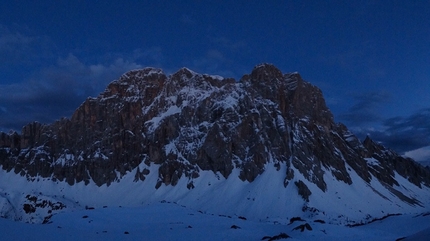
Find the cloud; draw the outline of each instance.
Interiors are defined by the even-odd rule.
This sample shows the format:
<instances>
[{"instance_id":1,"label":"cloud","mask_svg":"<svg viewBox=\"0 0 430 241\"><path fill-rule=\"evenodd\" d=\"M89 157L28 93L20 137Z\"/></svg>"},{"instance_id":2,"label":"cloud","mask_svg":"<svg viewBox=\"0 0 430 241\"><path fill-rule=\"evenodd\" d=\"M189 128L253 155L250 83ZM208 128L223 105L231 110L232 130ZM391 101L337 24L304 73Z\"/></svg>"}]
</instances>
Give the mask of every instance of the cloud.
<instances>
[{"instance_id":1,"label":"cloud","mask_svg":"<svg viewBox=\"0 0 430 241\"><path fill-rule=\"evenodd\" d=\"M387 137L388 137L386 141L398 149L402 151L407 151L417 149L425 146L430 145L430 108L426 108L428 109L423 109L406 118L400 117L391 118L384 121L384 125L386 128Z\"/></svg>"},{"instance_id":2,"label":"cloud","mask_svg":"<svg viewBox=\"0 0 430 241\"><path fill-rule=\"evenodd\" d=\"M355 104L349 108L348 112L340 115L339 118L344 121L353 125L361 125L363 124L382 120L380 115L378 113L378 108L384 103L388 102L390 99L390 95L386 92L380 91L382 92L371 92L358 95L354 96Z\"/></svg>"},{"instance_id":3,"label":"cloud","mask_svg":"<svg viewBox=\"0 0 430 241\"><path fill-rule=\"evenodd\" d=\"M1 26L0 27L0 34L1 32L0 41L0 51L4 52L11 51L19 47L25 46L30 44L36 40L32 37L25 36L20 33L14 33L10 32L8 28Z\"/></svg>"},{"instance_id":4,"label":"cloud","mask_svg":"<svg viewBox=\"0 0 430 241\"><path fill-rule=\"evenodd\" d=\"M384 123L384 125L388 127L387 131L392 132L403 132L413 130L413 129L424 133L430 133L430 108L426 108L421 110L406 118L398 117L387 119Z\"/></svg>"},{"instance_id":5,"label":"cloud","mask_svg":"<svg viewBox=\"0 0 430 241\"><path fill-rule=\"evenodd\" d=\"M143 64L160 68L164 60L162 49L158 47L143 49L136 49L130 52L111 52L100 54L81 52L80 58L72 52L66 56L59 50L49 37L33 34L32 30L20 25L13 25L7 26L0 24L0 69L2 74L0 78L0 131L20 130L22 126L32 121L38 121L44 123L50 123L62 117L69 117L78 106L89 96L96 96L105 88L108 83L117 78L122 74L132 69L142 68Z\"/></svg>"},{"instance_id":6,"label":"cloud","mask_svg":"<svg viewBox=\"0 0 430 241\"><path fill-rule=\"evenodd\" d=\"M13 32L9 30L6 26L0 25L0 51L3 52L13 51L18 48L29 45L36 41L35 37L26 36L22 34L19 32Z\"/></svg>"},{"instance_id":7,"label":"cloud","mask_svg":"<svg viewBox=\"0 0 430 241\"><path fill-rule=\"evenodd\" d=\"M410 152L430 145L430 107L419 111L407 117L398 117L386 119L382 122L383 126L382 130L362 129L355 129L355 134L361 138L368 135L373 139L380 142L386 146L400 153Z\"/></svg>"},{"instance_id":8,"label":"cloud","mask_svg":"<svg viewBox=\"0 0 430 241\"><path fill-rule=\"evenodd\" d=\"M65 58L59 58L55 65L43 69L30 78L24 81L12 84L4 85L0 85L0 127L6 132L5 128L20 130L22 126L31 121L39 121L45 123L49 123L64 116L67 117L89 96L95 96L103 90L108 83L117 78L123 73L132 69L141 68L142 66L133 61L117 58L110 63L86 64L81 61L74 54L70 54Z\"/></svg>"},{"instance_id":9,"label":"cloud","mask_svg":"<svg viewBox=\"0 0 430 241\"><path fill-rule=\"evenodd\" d=\"M406 152L405 153L404 155L409 157L419 162L430 162L430 146L426 146L421 148Z\"/></svg>"},{"instance_id":10,"label":"cloud","mask_svg":"<svg viewBox=\"0 0 430 241\"><path fill-rule=\"evenodd\" d=\"M33 64L35 60L43 59L52 56L52 50L55 46L48 37L44 36L38 36L30 34L28 30L24 29L19 30L12 30L5 26L0 24L0 64L4 65L8 65L12 63L19 63L20 65L27 64Z\"/></svg>"},{"instance_id":11,"label":"cloud","mask_svg":"<svg viewBox=\"0 0 430 241\"><path fill-rule=\"evenodd\" d=\"M340 121L347 123L350 128L360 139L364 139L368 135L374 140L381 143L385 146L398 152L403 153L425 147L430 145L430 108L421 109L409 116L403 117L399 116L386 119L385 120L379 112L381 106L391 100L391 95L383 91L378 92L370 92L354 96L354 103L349 109L347 113L339 115ZM371 128L365 126L372 126Z\"/></svg>"}]
</instances>

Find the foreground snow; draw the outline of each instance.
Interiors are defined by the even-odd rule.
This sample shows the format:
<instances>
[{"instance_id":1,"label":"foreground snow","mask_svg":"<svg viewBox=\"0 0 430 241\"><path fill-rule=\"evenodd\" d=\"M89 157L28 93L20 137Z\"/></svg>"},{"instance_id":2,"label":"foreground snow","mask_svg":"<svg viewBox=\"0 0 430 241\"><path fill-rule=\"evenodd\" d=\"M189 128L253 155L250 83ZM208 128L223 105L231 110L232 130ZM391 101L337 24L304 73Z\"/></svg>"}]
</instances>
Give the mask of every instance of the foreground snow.
<instances>
[{"instance_id":1,"label":"foreground snow","mask_svg":"<svg viewBox=\"0 0 430 241\"><path fill-rule=\"evenodd\" d=\"M351 228L346 226L314 222L314 220L297 221L291 224L283 224L275 222L262 222L250 220L245 217L208 214L201 211L196 211L177 204L164 202L138 207L109 207L62 212L54 215L48 224L29 224L0 218L0 232L3 238L10 240L140 240L261 240L265 237L271 237L284 233L292 238L287 240L394 240L412 235L411 240L425 240L429 233L430 227L430 215L406 215L394 216L365 225ZM306 223L310 224L312 230L298 231L293 228Z\"/></svg>"}]
</instances>

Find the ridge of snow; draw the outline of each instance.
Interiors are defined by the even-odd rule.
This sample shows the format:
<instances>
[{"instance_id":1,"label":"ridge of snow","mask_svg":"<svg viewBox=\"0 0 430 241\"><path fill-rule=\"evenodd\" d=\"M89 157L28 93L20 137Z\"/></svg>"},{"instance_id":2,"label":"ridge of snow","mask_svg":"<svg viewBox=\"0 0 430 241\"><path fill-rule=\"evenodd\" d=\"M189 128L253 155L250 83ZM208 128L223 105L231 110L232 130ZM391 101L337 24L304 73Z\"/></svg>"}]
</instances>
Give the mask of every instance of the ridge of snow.
<instances>
[{"instance_id":1,"label":"ridge of snow","mask_svg":"<svg viewBox=\"0 0 430 241\"><path fill-rule=\"evenodd\" d=\"M211 78L215 80L222 81L225 79L225 78L219 75L213 75L205 74L202 76L206 76Z\"/></svg>"},{"instance_id":2,"label":"ridge of snow","mask_svg":"<svg viewBox=\"0 0 430 241\"><path fill-rule=\"evenodd\" d=\"M151 132L153 132L158 126L161 121L165 118L172 115L179 113L181 113L181 109L175 105L171 105L166 111L162 113L158 116L154 117L146 122L145 123L148 127L148 131Z\"/></svg>"}]
</instances>

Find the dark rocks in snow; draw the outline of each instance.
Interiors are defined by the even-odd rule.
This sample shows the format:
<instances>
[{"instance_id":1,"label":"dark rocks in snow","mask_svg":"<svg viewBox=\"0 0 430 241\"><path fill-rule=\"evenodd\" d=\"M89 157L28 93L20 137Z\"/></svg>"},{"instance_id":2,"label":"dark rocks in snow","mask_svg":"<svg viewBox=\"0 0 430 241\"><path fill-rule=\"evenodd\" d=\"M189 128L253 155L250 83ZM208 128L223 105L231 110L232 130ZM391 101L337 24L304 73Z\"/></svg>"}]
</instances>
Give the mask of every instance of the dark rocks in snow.
<instances>
[{"instance_id":1,"label":"dark rocks in snow","mask_svg":"<svg viewBox=\"0 0 430 241\"><path fill-rule=\"evenodd\" d=\"M20 206L23 208L20 210L15 210L19 213L23 214L15 218L15 220L20 220L25 222L34 223L39 223L46 224L51 222L50 220L53 214L57 213L66 208L67 206L61 202L55 200L55 196L53 197L48 197L44 196L40 191L38 194L28 194L22 193L23 197L23 202L19 202L15 205L18 207Z\"/></svg>"},{"instance_id":2,"label":"dark rocks in snow","mask_svg":"<svg viewBox=\"0 0 430 241\"><path fill-rule=\"evenodd\" d=\"M297 221L306 221L304 220L300 217L292 217L294 218L290 218L290 220L289 225Z\"/></svg>"},{"instance_id":3,"label":"dark rocks in snow","mask_svg":"<svg viewBox=\"0 0 430 241\"><path fill-rule=\"evenodd\" d=\"M42 224L49 224L53 222L51 221L50 220L52 216L52 213L51 215L45 216L42 222Z\"/></svg>"},{"instance_id":4,"label":"dark rocks in snow","mask_svg":"<svg viewBox=\"0 0 430 241\"><path fill-rule=\"evenodd\" d=\"M316 220L314 220L314 222L321 223L321 224L325 224L326 222L324 220L318 219Z\"/></svg>"},{"instance_id":5,"label":"dark rocks in snow","mask_svg":"<svg viewBox=\"0 0 430 241\"><path fill-rule=\"evenodd\" d=\"M200 170L209 170L228 179L235 168L239 169L238 179L251 183L265 171L271 161L278 171L285 167L284 188L294 181L303 200L308 201L311 193L303 180L294 180L299 175L323 191L328 189L325 174L329 174L338 181L352 185L351 173L355 173L367 183L374 177L388 188L399 185L395 172L417 186L430 186L430 171L411 160L403 157L367 138L362 144L344 125L335 123L332 115L325 103L321 90L304 80L296 73L284 74L273 65L263 64L256 67L239 81L198 74L184 68L167 77L160 69L148 68L128 72L109 84L98 97L88 99L78 107L70 119L64 118L51 124L31 123L23 127L21 133L0 133L0 166L7 171L12 171L29 179L44 178L73 184L83 182L87 184L92 181L99 186L119 181L125 175L133 171L134 181L146 183L151 164L158 164L158 182L150 184L158 188L164 185L177 185L181 179L187 179L187 188L194 189ZM417 201L393 191L398 198L414 205L420 205ZM371 157L377 162L368 162Z\"/></svg>"},{"instance_id":6,"label":"dark rocks in snow","mask_svg":"<svg viewBox=\"0 0 430 241\"><path fill-rule=\"evenodd\" d=\"M29 204L24 204L23 206L23 210L26 211L24 212L28 214L33 213L37 210L36 209L33 205Z\"/></svg>"},{"instance_id":7,"label":"dark rocks in snow","mask_svg":"<svg viewBox=\"0 0 430 241\"><path fill-rule=\"evenodd\" d=\"M388 214L382 217L378 218L374 218L365 222L362 222L350 224L345 225L348 227L354 227L366 225L377 221L381 221L385 219L393 216L398 216L402 214L399 213L395 213L397 214Z\"/></svg>"},{"instance_id":8,"label":"dark rocks in snow","mask_svg":"<svg viewBox=\"0 0 430 241\"><path fill-rule=\"evenodd\" d=\"M298 180L300 181L296 181L295 184L296 185L298 189L298 193L305 201L309 202L309 197L312 193L306 185L302 180Z\"/></svg>"},{"instance_id":9,"label":"dark rocks in snow","mask_svg":"<svg viewBox=\"0 0 430 241\"><path fill-rule=\"evenodd\" d=\"M140 181L144 181L145 180L145 176L149 174L149 170L145 168L146 169L140 170L140 169L138 166L137 168L134 180L136 182Z\"/></svg>"},{"instance_id":10,"label":"dark rocks in snow","mask_svg":"<svg viewBox=\"0 0 430 241\"><path fill-rule=\"evenodd\" d=\"M302 233L306 228L306 230L311 231L312 229L312 227L307 223L303 224L302 224L292 229L295 230L300 230Z\"/></svg>"},{"instance_id":11,"label":"dark rocks in snow","mask_svg":"<svg viewBox=\"0 0 430 241\"><path fill-rule=\"evenodd\" d=\"M285 239L291 238L290 236L285 233L280 233L279 235L271 236L266 236L261 239L262 240L266 240L271 241Z\"/></svg>"},{"instance_id":12,"label":"dark rocks in snow","mask_svg":"<svg viewBox=\"0 0 430 241\"><path fill-rule=\"evenodd\" d=\"M26 195L25 198L26 201L23 205L23 209L25 213L26 214L30 215L30 216L38 211L38 215L42 215L43 218L42 223L45 224L50 222L50 219L55 211L58 211L63 209L67 206L58 201L53 201L44 199L43 197L39 197L32 195ZM47 215L44 218L43 215Z\"/></svg>"}]
</instances>

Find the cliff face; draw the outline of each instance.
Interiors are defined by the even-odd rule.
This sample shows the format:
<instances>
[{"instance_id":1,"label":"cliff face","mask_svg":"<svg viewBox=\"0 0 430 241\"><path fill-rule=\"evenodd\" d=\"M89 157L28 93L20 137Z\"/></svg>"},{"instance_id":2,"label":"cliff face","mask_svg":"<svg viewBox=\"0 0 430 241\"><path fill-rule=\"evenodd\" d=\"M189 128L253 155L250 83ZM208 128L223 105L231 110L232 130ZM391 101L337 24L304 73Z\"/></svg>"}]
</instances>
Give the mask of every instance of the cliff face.
<instances>
[{"instance_id":1,"label":"cliff face","mask_svg":"<svg viewBox=\"0 0 430 241\"><path fill-rule=\"evenodd\" d=\"M393 189L398 184L396 173L415 185L430 187L430 171L411 160L400 156L367 138L362 144L344 125L335 123L320 90L304 80L297 73L285 74L272 65L264 64L255 67L250 75L246 75L239 81L213 76L198 74L185 68L168 77L159 69L152 68L130 71L108 85L105 91L95 98L88 98L75 112L70 119L65 118L47 126L36 122L24 126L21 134L0 134L0 164L4 170L32 179L39 177L66 182L72 185L79 182L88 183L92 181L99 186L118 181L126 174L133 171L137 182L144 182L151 164L159 165L157 183L148 184L158 188L162 185L176 185L180 179L187 179L187 188L192 189L201 170L209 170L228 178L236 168L240 174L236 177L243 181L252 182L265 171L266 165L273 165L280 171L280 165L286 165L284 187L291 185L297 172L324 192L329 189L323 175L329 173L338 181L352 185L352 171L369 184L375 178L401 200L415 205L420 202ZM304 181L294 181L299 193L304 199L308 199L311 194Z\"/></svg>"}]
</instances>

